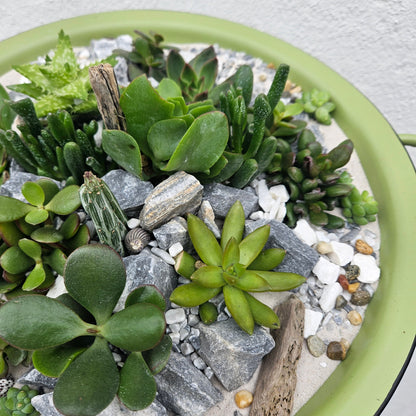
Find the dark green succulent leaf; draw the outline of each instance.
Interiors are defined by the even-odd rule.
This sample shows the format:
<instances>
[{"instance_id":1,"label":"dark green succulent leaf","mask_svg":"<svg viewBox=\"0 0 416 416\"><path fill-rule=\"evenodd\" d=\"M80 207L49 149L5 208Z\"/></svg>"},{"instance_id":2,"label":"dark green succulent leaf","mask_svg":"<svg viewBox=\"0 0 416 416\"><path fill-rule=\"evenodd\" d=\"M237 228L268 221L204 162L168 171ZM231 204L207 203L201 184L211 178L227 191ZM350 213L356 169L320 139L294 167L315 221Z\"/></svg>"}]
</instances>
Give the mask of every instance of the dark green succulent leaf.
<instances>
[{"instance_id":1,"label":"dark green succulent leaf","mask_svg":"<svg viewBox=\"0 0 416 416\"><path fill-rule=\"evenodd\" d=\"M244 272L235 283L234 286L244 291L255 292L263 292L271 290L271 288L268 282L254 271L252 270L245 270Z\"/></svg>"},{"instance_id":2,"label":"dark green succulent leaf","mask_svg":"<svg viewBox=\"0 0 416 416\"><path fill-rule=\"evenodd\" d=\"M220 267L214 266L204 266L197 269L190 277L192 281L206 288L219 288L225 285L226 283L223 277L223 271Z\"/></svg>"},{"instance_id":3,"label":"dark green succulent leaf","mask_svg":"<svg viewBox=\"0 0 416 416\"><path fill-rule=\"evenodd\" d=\"M55 281L55 277L50 267L46 265L43 266L45 273L45 278L43 282L38 286L34 289L33 288L34 293L44 293L46 292L51 288ZM30 293L32 291L28 290L29 294Z\"/></svg>"},{"instance_id":4,"label":"dark green succulent leaf","mask_svg":"<svg viewBox=\"0 0 416 416\"><path fill-rule=\"evenodd\" d=\"M240 189L244 187L252 181L258 172L258 164L256 160L252 158L245 160L233 177L231 178L231 182L232 186Z\"/></svg>"},{"instance_id":5,"label":"dark green succulent leaf","mask_svg":"<svg viewBox=\"0 0 416 416\"><path fill-rule=\"evenodd\" d=\"M244 293L247 300L254 319L255 323L259 325L274 329L280 328L280 321L278 317L274 311L266 305L264 304L248 293Z\"/></svg>"},{"instance_id":6,"label":"dark green succulent leaf","mask_svg":"<svg viewBox=\"0 0 416 416\"><path fill-rule=\"evenodd\" d=\"M130 306L113 315L101 328L101 335L108 340L111 344L130 351L143 351L154 347L161 339L165 331L165 325L164 312L158 307L149 303L138 303Z\"/></svg>"},{"instance_id":7,"label":"dark green succulent leaf","mask_svg":"<svg viewBox=\"0 0 416 416\"><path fill-rule=\"evenodd\" d=\"M212 179L216 182L223 182L231 177L239 170L242 165L244 161L244 156L241 154L224 151L223 156L227 159L227 163L225 166L217 176Z\"/></svg>"},{"instance_id":8,"label":"dark green succulent leaf","mask_svg":"<svg viewBox=\"0 0 416 416\"><path fill-rule=\"evenodd\" d=\"M166 62L166 69L168 77L176 82L180 85L180 80L183 69L185 65L185 61L177 50L173 49L169 53Z\"/></svg>"},{"instance_id":9,"label":"dark green succulent leaf","mask_svg":"<svg viewBox=\"0 0 416 416\"><path fill-rule=\"evenodd\" d=\"M55 213L59 215L68 215L78 209L81 205L79 194L79 186L75 185L69 185L57 193L44 208Z\"/></svg>"},{"instance_id":10,"label":"dark green succulent leaf","mask_svg":"<svg viewBox=\"0 0 416 416\"><path fill-rule=\"evenodd\" d=\"M59 295L56 299L72 310L84 321L88 323L95 324L95 320L93 316L82 306L77 302L67 293L62 293L64 294Z\"/></svg>"},{"instance_id":11,"label":"dark green succulent leaf","mask_svg":"<svg viewBox=\"0 0 416 416\"><path fill-rule=\"evenodd\" d=\"M267 224L263 226L258 228L252 232L240 242L239 246L240 252L240 261L239 263L246 267L250 265L252 261L254 261L260 253L265 245L268 239L270 232L270 226Z\"/></svg>"},{"instance_id":12,"label":"dark green succulent leaf","mask_svg":"<svg viewBox=\"0 0 416 416\"><path fill-rule=\"evenodd\" d=\"M329 197L342 197L346 196L352 191L353 185L339 183L325 188L326 195Z\"/></svg>"},{"instance_id":13,"label":"dark green succulent leaf","mask_svg":"<svg viewBox=\"0 0 416 416\"><path fill-rule=\"evenodd\" d=\"M191 307L198 306L214 297L222 291L221 287L215 288L207 288L200 285L196 283L190 283L179 286L175 288L170 297L170 300L176 304L186 307Z\"/></svg>"},{"instance_id":14,"label":"dark green succulent leaf","mask_svg":"<svg viewBox=\"0 0 416 416\"><path fill-rule=\"evenodd\" d=\"M142 173L141 154L139 146L134 138L126 132L119 130L104 130L102 136L102 146L104 150L116 163L127 171L141 178Z\"/></svg>"},{"instance_id":15,"label":"dark green succulent leaf","mask_svg":"<svg viewBox=\"0 0 416 416\"><path fill-rule=\"evenodd\" d=\"M301 120L292 120L290 124L294 126L282 126L278 128L273 132L274 136L279 137L283 137L287 138L298 134L306 128L307 124L305 121Z\"/></svg>"},{"instance_id":16,"label":"dark green succulent leaf","mask_svg":"<svg viewBox=\"0 0 416 416\"><path fill-rule=\"evenodd\" d=\"M174 81L173 80L168 78L163 78L156 89L159 93L162 98L167 99L173 97L180 97L182 93L180 88L178 84Z\"/></svg>"},{"instance_id":17,"label":"dark green succulent leaf","mask_svg":"<svg viewBox=\"0 0 416 416\"><path fill-rule=\"evenodd\" d=\"M49 217L49 214L47 210L42 208L38 208L29 212L25 217L25 221L29 224L33 225L37 225L42 223L46 221Z\"/></svg>"},{"instance_id":18,"label":"dark green succulent leaf","mask_svg":"<svg viewBox=\"0 0 416 416\"><path fill-rule=\"evenodd\" d=\"M234 238L237 243L241 242L244 233L245 221L245 215L243 207L240 201L238 199L231 207L227 213L224 222L221 237L221 248L224 250L230 239Z\"/></svg>"},{"instance_id":19,"label":"dark green succulent leaf","mask_svg":"<svg viewBox=\"0 0 416 416\"><path fill-rule=\"evenodd\" d=\"M153 304L158 307L163 311L166 309L166 302L161 292L153 285L143 285L133 290L128 296L125 303L125 307L127 307L137 303L149 303Z\"/></svg>"},{"instance_id":20,"label":"dark green succulent leaf","mask_svg":"<svg viewBox=\"0 0 416 416\"><path fill-rule=\"evenodd\" d=\"M55 387L53 396L54 404L58 411L66 415L89 416L95 416L107 407L115 397L119 386L120 378L117 367L107 343L103 338L96 337L93 345L75 359L68 367L60 377ZM82 380L82 386L80 386L80 380Z\"/></svg>"},{"instance_id":21,"label":"dark green succulent leaf","mask_svg":"<svg viewBox=\"0 0 416 416\"><path fill-rule=\"evenodd\" d=\"M0 264L3 269L8 272L16 275L24 272L28 270L34 263L33 259L28 256L17 246L12 246L5 251L0 258Z\"/></svg>"},{"instance_id":22,"label":"dark green succulent leaf","mask_svg":"<svg viewBox=\"0 0 416 416\"><path fill-rule=\"evenodd\" d=\"M349 161L353 151L354 147L353 142L349 139L347 139L341 143L329 152L328 155L329 158L332 162L332 169L334 170L339 168L345 165Z\"/></svg>"},{"instance_id":23,"label":"dark green succulent leaf","mask_svg":"<svg viewBox=\"0 0 416 416\"><path fill-rule=\"evenodd\" d=\"M199 74L199 78L203 78L203 88L200 89L202 90L208 91L214 86L217 75L218 69L218 62L217 58L212 58L203 65Z\"/></svg>"},{"instance_id":24,"label":"dark green succulent leaf","mask_svg":"<svg viewBox=\"0 0 416 416\"><path fill-rule=\"evenodd\" d=\"M46 277L46 273L42 263L37 263L35 266L26 278L26 279L22 287L23 290L27 291L31 291L37 288L44 282Z\"/></svg>"},{"instance_id":25,"label":"dark green succulent leaf","mask_svg":"<svg viewBox=\"0 0 416 416\"><path fill-rule=\"evenodd\" d=\"M43 205L45 198L45 194L43 189L38 183L29 181L24 183L21 189L21 191L23 195L29 203L35 206L39 206L39 207Z\"/></svg>"},{"instance_id":26,"label":"dark green succulent leaf","mask_svg":"<svg viewBox=\"0 0 416 416\"><path fill-rule=\"evenodd\" d=\"M176 97L171 97L167 99L167 101L175 105L175 108L173 112L173 116L176 117L184 119L187 122L188 128L190 124L188 120L185 119L191 114L188 114L188 109L189 109L183 97L182 96L178 96ZM195 117L192 117L192 122L194 118ZM170 81L174 83L174 81L170 80Z\"/></svg>"},{"instance_id":27,"label":"dark green succulent leaf","mask_svg":"<svg viewBox=\"0 0 416 416\"><path fill-rule=\"evenodd\" d=\"M145 360L140 352L132 352L127 358L121 371L120 376L120 385L118 391L118 396L124 405L131 410L140 410L146 408L152 403L156 396L156 382Z\"/></svg>"},{"instance_id":28,"label":"dark green succulent leaf","mask_svg":"<svg viewBox=\"0 0 416 416\"><path fill-rule=\"evenodd\" d=\"M271 288L268 290L275 291L284 291L293 289L299 286L306 281L305 277L298 274L285 272L261 271L257 270L254 272L267 281Z\"/></svg>"},{"instance_id":29,"label":"dark green succulent leaf","mask_svg":"<svg viewBox=\"0 0 416 416\"><path fill-rule=\"evenodd\" d=\"M22 363L25 359L27 355L27 351L15 348L15 347L9 345L4 348L4 352L6 353L8 360L9 364L13 366L17 366Z\"/></svg>"},{"instance_id":30,"label":"dark green succulent leaf","mask_svg":"<svg viewBox=\"0 0 416 416\"><path fill-rule=\"evenodd\" d=\"M309 218L312 223L313 224L317 226L326 226L328 223L328 214L322 211L317 212L310 210L309 214Z\"/></svg>"},{"instance_id":31,"label":"dark green succulent leaf","mask_svg":"<svg viewBox=\"0 0 416 416\"><path fill-rule=\"evenodd\" d=\"M229 311L236 322L244 331L251 335L254 329L254 321L252 313L248 302L245 296L243 291L235 287L226 285L228 286L224 286L223 291L225 303Z\"/></svg>"},{"instance_id":32,"label":"dark green succulent leaf","mask_svg":"<svg viewBox=\"0 0 416 416\"><path fill-rule=\"evenodd\" d=\"M270 249L263 250L256 258L248 267L248 269L253 270L265 270L263 271L271 270L278 266L283 260L286 254L286 250L279 248L268 248Z\"/></svg>"},{"instance_id":33,"label":"dark green succulent leaf","mask_svg":"<svg viewBox=\"0 0 416 416\"><path fill-rule=\"evenodd\" d=\"M327 213L328 222L325 226L326 229L337 229L341 228L345 226L345 221L341 218L338 216Z\"/></svg>"},{"instance_id":34,"label":"dark green succulent leaf","mask_svg":"<svg viewBox=\"0 0 416 416\"><path fill-rule=\"evenodd\" d=\"M171 337L167 334L165 334L160 342L153 348L149 350L142 352L143 357L153 375L158 374L166 365L169 359L171 353L172 347L172 341Z\"/></svg>"},{"instance_id":35,"label":"dark green succulent leaf","mask_svg":"<svg viewBox=\"0 0 416 416\"><path fill-rule=\"evenodd\" d=\"M35 368L44 375L51 377L59 377L77 356L86 350L86 347L82 347L69 342L55 347L53 347L34 351L32 357L32 361Z\"/></svg>"},{"instance_id":36,"label":"dark green succulent leaf","mask_svg":"<svg viewBox=\"0 0 416 416\"><path fill-rule=\"evenodd\" d=\"M229 132L227 119L225 115L218 111L213 111L202 115L196 118L179 143L166 166L163 170L168 171L184 170L191 173L196 172L202 172L210 168L221 156L227 144Z\"/></svg>"},{"instance_id":37,"label":"dark green succulent leaf","mask_svg":"<svg viewBox=\"0 0 416 416\"><path fill-rule=\"evenodd\" d=\"M32 258L32 259L36 261L40 261L41 259L42 253L42 249L40 245L36 242L32 240L26 238L22 238L24 239L19 240L18 245L21 250L28 256Z\"/></svg>"},{"instance_id":38,"label":"dark green succulent leaf","mask_svg":"<svg viewBox=\"0 0 416 416\"><path fill-rule=\"evenodd\" d=\"M36 208L17 199L10 197L0 195L0 222L8 222L16 220L24 216Z\"/></svg>"},{"instance_id":39,"label":"dark green succulent leaf","mask_svg":"<svg viewBox=\"0 0 416 416\"><path fill-rule=\"evenodd\" d=\"M222 262L222 250L217 240L212 232L205 224L202 220L194 215L189 214L187 220L189 234L195 249L203 262L208 265L215 266L221 266Z\"/></svg>"},{"instance_id":40,"label":"dark green succulent leaf","mask_svg":"<svg viewBox=\"0 0 416 416\"><path fill-rule=\"evenodd\" d=\"M280 64L276 72L273 80L267 95L268 100L271 108L274 109L276 105L277 105L284 90L285 85L287 80L290 68L287 64Z\"/></svg>"},{"instance_id":41,"label":"dark green succulent leaf","mask_svg":"<svg viewBox=\"0 0 416 416\"><path fill-rule=\"evenodd\" d=\"M59 188L58 186L53 180L45 178L40 179L35 182L42 188L45 196L43 203L46 204L52 199L54 195L55 195L59 192Z\"/></svg>"},{"instance_id":42,"label":"dark green succulent leaf","mask_svg":"<svg viewBox=\"0 0 416 416\"><path fill-rule=\"evenodd\" d=\"M55 243L59 242L63 240L63 235L57 230L52 226L48 225L45 226L37 229L36 229L31 233L30 237L34 240L41 243Z\"/></svg>"},{"instance_id":43,"label":"dark green succulent leaf","mask_svg":"<svg viewBox=\"0 0 416 416\"><path fill-rule=\"evenodd\" d=\"M66 218L59 230L59 231L62 235L64 239L69 239L73 237L74 237L78 230L80 225L80 220L78 214L74 212Z\"/></svg>"},{"instance_id":44,"label":"dark green succulent leaf","mask_svg":"<svg viewBox=\"0 0 416 416\"><path fill-rule=\"evenodd\" d=\"M0 294L4 294L9 292L16 288L19 284L19 282L11 282L0 279Z\"/></svg>"},{"instance_id":45,"label":"dark green succulent leaf","mask_svg":"<svg viewBox=\"0 0 416 416\"><path fill-rule=\"evenodd\" d=\"M82 335L88 335L87 330L90 326L84 322L71 310L58 301L41 295L30 295L19 297L9 301L0 308L0 336L10 344L16 347L27 350L33 350L46 348L61 344Z\"/></svg>"},{"instance_id":46,"label":"dark green succulent leaf","mask_svg":"<svg viewBox=\"0 0 416 416\"><path fill-rule=\"evenodd\" d=\"M22 233L14 222L0 222L0 237L7 245L8 246L12 246L17 244L20 239L24 237L24 234ZM0 250L0 255L2 254Z\"/></svg>"},{"instance_id":47,"label":"dark green succulent leaf","mask_svg":"<svg viewBox=\"0 0 416 416\"><path fill-rule=\"evenodd\" d=\"M73 298L90 312L96 318L97 324L101 325L108 320L124 288L126 279L126 271L122 260L116 251L107 246L99 244L82 246L70 254L67 260L64 271L65 284L68 291Z\"/></svg>"}]
</instances>

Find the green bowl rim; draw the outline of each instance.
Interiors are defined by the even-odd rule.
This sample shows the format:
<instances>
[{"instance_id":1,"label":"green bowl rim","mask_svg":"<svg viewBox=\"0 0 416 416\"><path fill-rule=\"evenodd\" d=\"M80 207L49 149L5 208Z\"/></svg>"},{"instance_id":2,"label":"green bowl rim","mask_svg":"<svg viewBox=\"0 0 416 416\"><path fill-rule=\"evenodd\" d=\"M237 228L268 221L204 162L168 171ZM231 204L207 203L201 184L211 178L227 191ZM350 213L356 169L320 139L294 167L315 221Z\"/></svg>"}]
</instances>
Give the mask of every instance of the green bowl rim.
<instances>
[{"instance_id":1,"label":"green bowl rim","mask_svg":"<svg viewBox=\"0 0 416 416\"><path fill-rule=\"evenodd\" d=\"M368 307L362 328L352 344L346 360L342 362L318 391L296 415L301 416L322 415L348 416L352 414L373 415L380 411L394 390L409 356L414 335L415 321L415 303L412 298L416 285L411 272L416 269L416 257L412 251L415 245L416 215L416 192L410 193L407 189L416 189L416 175L409 157L389 123L366 97L337 73L316 59L281 40L243 25L213 17L181 12L146 10L126 10L85 15L55 22L35 28L0 42L0 75L11 69L11 64L21 64L46 53L56 45L57 34L61 28L70 35L73 45L87 45L91 39L117 36L121 34L134 34L135 28L145 32L152 30L159 32L165 37L166 42L193 42L216 43L223 47L242 51L276 64L284 62L291 66L290 79L308 89L314 87L329 90L337 107L335 118L348 137L353 140L376 199L380 202L379 221L382 234L380 257L382 275L378 289Z\"/></svg>"}]
</instances>

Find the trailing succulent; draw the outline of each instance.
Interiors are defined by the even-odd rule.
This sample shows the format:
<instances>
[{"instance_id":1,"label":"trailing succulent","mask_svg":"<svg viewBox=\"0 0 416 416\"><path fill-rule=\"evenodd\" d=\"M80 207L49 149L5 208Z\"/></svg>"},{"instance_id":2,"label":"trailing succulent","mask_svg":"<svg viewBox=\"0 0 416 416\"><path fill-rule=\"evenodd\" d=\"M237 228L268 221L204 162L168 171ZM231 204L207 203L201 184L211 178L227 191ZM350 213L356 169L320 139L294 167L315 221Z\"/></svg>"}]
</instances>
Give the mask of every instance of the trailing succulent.
<instances>
[{"instance_id":1,"label":"trailing succulent","mask_svg":"<svg viewBox=\"0 0 416 416\"><path fill-rule=\"evenodd\" d=\"M37 395L39 391L31 389L29 386L25 385L19 389L14 387L10 388L5 396L0 398L0 416L38 416L41 414L31 405L31 399Z\"/></svg>"},{"instance_id":2,"label":"trailing succulent","mask_svg":"<svg viewBox=\"0 0 416 416\"><path fill-rule=\"evenodd\" d=\"M68 293L54 299L38 295L28 295L9 301L0 308L0 337L16 347L27 350L34 350L33 357L34 366L45 375L58 378L53 395L54 403L59 412L65 415L95 416L109 405L116 395L130 410L140 410L150 405L156 396L156 384L153 376L165 366L170 355L171 345L170 337L165 335L164 298L153 286L143 286L131 292L125 303L125 309L112 313L123 291L126 280L126 273L122 259L116 252L107 246L97 244L80 247L69 256L65 266L64 277ZM110 344L122 350L128 356L120 370L113 358Z\"/></svg>"},{"instance_id":3,"label":"trailing succulent","mask_svg":"<svg viewBox=\"0 0 416 416\"><path fill-rule=\"evenodd\" d=\"M204 304L222 292L224 296L225 303L236 323L247 333L252 334L255 323L271 328L276 328L280 326L278 317L272 309L262 303L248 292L284 291L292 289L300 285L305 281L304 277L297 274L270 271L279 265L285 256L285 251L279 248L263 249L268 239L270 231L270 225L265 225L257 229L243 238L245 223L244 211L240 201L236 201L230 209L224 221L220 244L202 220L192 214L188 214L188 231L194 247L204 265L195 270L188 254L183 255L178 259L177 270L190 278L192 282L178 287L171 293L170 301L185 307L192 307ZM202 313L205 320L211 320L210 315L212 311L204 311L208 306L202 306Z\"/></svg>"},{"instance_id":4,"label":"trailing succulent","mask_svg":"<svg viewBox=\"0 0 416 416\"><path fill-rule=\"evenodd\" d=\"M22 187L22 193L28 203L6 196L0 196L0 236L2 242L0 248L0 265L2 276L0 283L0 293L7 293L7 297L14 296L21 291L45 291L53 284L55 279L53 271L62 275L67 255L77 247L89 243L89 232L86 225L81 225L78 215L74 211L80 207L79 186L71 185L59 190L58 186L50 179L41 179L35 182L26 182Z\"/></svg>"}]
</instances>

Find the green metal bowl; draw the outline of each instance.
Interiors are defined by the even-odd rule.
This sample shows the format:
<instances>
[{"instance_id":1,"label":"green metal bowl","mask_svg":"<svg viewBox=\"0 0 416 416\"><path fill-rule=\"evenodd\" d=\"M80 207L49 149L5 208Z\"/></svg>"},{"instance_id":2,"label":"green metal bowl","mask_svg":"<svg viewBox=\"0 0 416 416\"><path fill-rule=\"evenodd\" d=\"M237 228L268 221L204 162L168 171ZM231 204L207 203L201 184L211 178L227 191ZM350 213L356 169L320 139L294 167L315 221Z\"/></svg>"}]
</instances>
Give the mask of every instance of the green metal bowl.
<instances>
[{"instance_id":1,"label":"green metal bowl","mask_svg":"<svg viewBox=\"0 0 416 416\"><path fill-rule=\"evenodd\" d=\"M25 63L47 52L56 45L57 34L62 29L69 34L74 45L87 45L92 38L130 34L136 29L146 32L153 30L163 34L167 42L194 42L217 43L223 47L245 52L269 62L290 64L291 69L290 78L307 89L315 87L329 91L337 107L335 118L348 137L352 139L362 162L374 194L380 206L379 217L381 232L381 277L379 287L367 310L363 326L353 343L346 360L340 364L327 381L299 412L297 416L348 416L352 415L369 416L379 412L394 387L408 356L415 334L416 254L416 175L410 160L397 135L386 120L372 104L348 82L319 61L284 42L261 32L230 22L205 16L167 11L142 11L136 10L94 14L56 22L23 33L0 43L0 75L10 70L12 64Z\"/></svg>"}]
</instances>

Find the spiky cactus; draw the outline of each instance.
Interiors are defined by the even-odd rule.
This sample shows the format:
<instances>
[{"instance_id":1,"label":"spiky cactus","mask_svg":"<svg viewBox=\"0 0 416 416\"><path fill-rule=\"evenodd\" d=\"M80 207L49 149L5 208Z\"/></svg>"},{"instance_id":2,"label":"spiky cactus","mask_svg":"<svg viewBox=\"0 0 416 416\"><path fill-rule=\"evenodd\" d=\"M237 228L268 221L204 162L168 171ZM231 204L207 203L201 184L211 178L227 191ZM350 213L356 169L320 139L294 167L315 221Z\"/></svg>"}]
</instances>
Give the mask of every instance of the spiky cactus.
<instances>
[{"instance_id":1,"label":"spiky cactus","mask_svg":"<svg viewBox=\"0 0 416 416\"><path fill-rule=\"evenodd\" d=\"M116 250L122 257L124 254L123 240L127 231L126 227L127 219L115 197L105 182L90 172L85 172L84 177L84 183L80 188L80 197L83 207L94 223L100 242L109 246Z\"/></svg>"}]
</instances>

